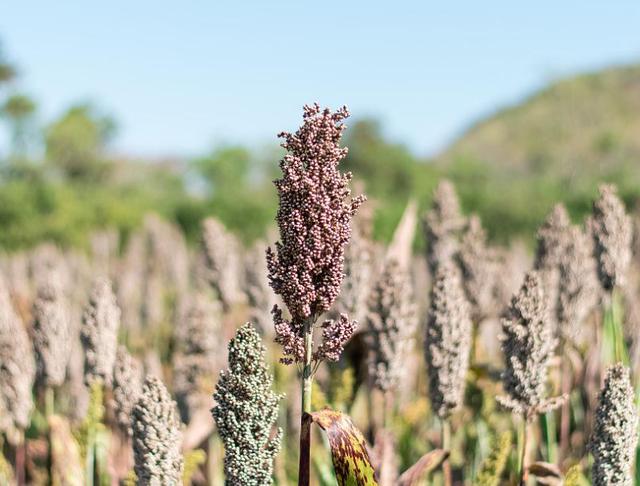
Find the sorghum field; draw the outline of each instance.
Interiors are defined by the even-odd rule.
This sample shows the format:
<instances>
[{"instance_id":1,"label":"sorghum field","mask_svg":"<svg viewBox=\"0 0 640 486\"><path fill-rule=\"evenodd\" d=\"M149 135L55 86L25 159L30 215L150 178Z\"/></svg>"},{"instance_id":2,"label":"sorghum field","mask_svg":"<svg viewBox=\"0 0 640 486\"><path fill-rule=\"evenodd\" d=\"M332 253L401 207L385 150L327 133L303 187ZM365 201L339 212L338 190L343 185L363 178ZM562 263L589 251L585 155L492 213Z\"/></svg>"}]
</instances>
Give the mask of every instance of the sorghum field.
<instances>
[{"instance_id":1,"label":"sorghum field","mask_svg":"<svg viewBox=\"0 0 640 486\"><path fill-rule=\"evenodd\" d=\"M306 105L298 131L279 135L285 152L275 186L279 200L274 229L252 246L244 245L214 217L202 220L199 245L190 245L176 225L150 213L140 228L125 236L109 229L92 234L88 251L42 243L29 250L5 252L0 259L0 426L2 441L1 484L106 485L375 485L630 485L639 483L637 391L640 368L640 250L634 222L613 185L602 184L585 221L572 221L563 204L556 205L527 244L515 241L501 247L489 243L478 215L462 213L454 184L441 179L425 214L410 200L387 246L371 238L375 207L340 166L348 150L342 143L346 107L334 111Z\"/></svg>"}]
</instances>

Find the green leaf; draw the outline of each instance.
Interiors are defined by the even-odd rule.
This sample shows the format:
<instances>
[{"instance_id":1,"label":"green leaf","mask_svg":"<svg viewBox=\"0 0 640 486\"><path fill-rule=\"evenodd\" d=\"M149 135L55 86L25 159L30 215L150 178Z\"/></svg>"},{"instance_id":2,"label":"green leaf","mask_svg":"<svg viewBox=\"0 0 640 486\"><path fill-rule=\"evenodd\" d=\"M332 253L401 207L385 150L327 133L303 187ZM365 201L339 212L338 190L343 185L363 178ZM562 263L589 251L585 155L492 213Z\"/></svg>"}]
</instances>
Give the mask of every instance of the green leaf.
<instances>
[{"instance_id":1,"label":"green leaf","mask_svg":"<svg viewBox=\"0 0 640 486\"><path fill-rule=\"evenodd\" d=\"M570 468L567 472L565 477L564 486L580 486L582 483L583 475L582 477L581 469L580 465L575 465Z\"/></svg>"},{"instance_id":2,"label":"green leaf","mask_svg":"<svg viewBox=\"0 0 640 486\"><path fill-rule=\"evenodd\" d=\"M475 483L478 486L498 486L500 482L512 449L512 438L510 432L503 432L497 440L495 440L489 455L484 461Z\"/></svg>"},{"instance_id":3,"label":"green leaf","mask_svg":"<svg viewBox=\"0 0 640 486\"><path fill-rule=\"evenodd\" d=\"M355 426L347 415L328 409L310 413L310 419L321 427L326 433L329 441L336 478L339 486L377 486L374 469L371 463L363 435Z\"/></svg>"},{"instance_id":4,"label":"green leaf","mask_svg":"<svg viewBox=\"0 0 640 486\"><path fill-rule=\"evenodd\" d=\"M197 471L200 466L206 462L206 454L204 450L200 449L196 449L185 452L184 457L183 484L191 484L191 480L193 476Z\"/></svg>"}]
</instances>

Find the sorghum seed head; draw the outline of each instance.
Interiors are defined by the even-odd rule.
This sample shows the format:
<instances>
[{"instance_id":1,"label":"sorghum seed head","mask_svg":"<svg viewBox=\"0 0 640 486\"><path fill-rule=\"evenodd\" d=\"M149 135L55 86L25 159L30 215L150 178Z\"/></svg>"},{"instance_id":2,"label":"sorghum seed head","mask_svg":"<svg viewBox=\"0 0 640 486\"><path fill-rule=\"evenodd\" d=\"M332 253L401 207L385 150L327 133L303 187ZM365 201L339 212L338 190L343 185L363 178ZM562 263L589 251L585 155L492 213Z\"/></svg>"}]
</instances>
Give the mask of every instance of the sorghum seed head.
<instances>
[{"instance_id":1,"label":"sorghum seed head","mask_svg":"<svg viewBox=\"0 0 640 486\"><path fill-rule=\"evenodd\" d=\"M137 484L147 486L166 484L175 485L182 484L183 458L181 452L181 426L175 402L171 398L163 383L156 377L150 376L145 379L141 395L133 409L132 416L133 446L135 464L134 468L137 479Z\"/></svg>"},{"instance_id":2,"label":"sorghum seed head","mask_svg":"<svg viewBox=\"0 0 640 486\"><path fill-rule=\"evenodd\" d=\"M107 278L98 278L94 283L90 296L88 304L85 309L82 320L81 339L85 354L85 381L90 384L96 380L109 386L112 380L117 348L118 333L120 325L120 310L117 304L115 295L112 290L111 283Z\"/></svg>"},{"instance_id":3,"label":"sorghum seed head","mask_svg":"<svg viewBox=\"0 0 640 486\"><path fill-rule=\"evenodd\" d=\"M113 387L112 401L111 405L114 412L117 424L123 432L130 436L132 435L131 419L132 411L142 391L143 379L143 371L142 364L128 352L124 346L119 346L117 351L115 364L113 372Z\"/></svg>"},{"instance_id":4,"label":"sorghum seed head","mask_svg":"<svg viewBox=\"0 0 640 486\"><path fill-rule=\"evenodd\" d=\"M453 185L449 180L444 180L439 183L434 193L431 208L424 218L424 229L427 242L427 260L432 275L436 274L438 265L453 258L457 253L459 244L458 237L458 232L462 228L464 221L461 215L459 202Z\"/></svg>"},{"instance_id":5,"label":"sorghum seed head","mask_svg":"<svg viewBox=\"0 0 640 486\"><path fill-rule=\"evenodd\" d=\"M472 323L469 314L469 305L464 294L458 269L453 262L445 262L439 266L431 294L425 343L425 354L429 375L429 393L432 407L441 418L445 419L462 404L471 346Z\"/></svg>"},{"instance_id":6,"label":"sorghum seed head","mask_svg":"<svg viewBox=\"0 0 640 486\"><path fill-rule=\"evenodd\" d=\"M592 481L595 486L631 486L633 482L632 470L638 438L638 420L637 409L634 402L634 391L629 378L629 369L621 364L615 364L608 369L604 385L600 393L598 406L596 410L595 424L589 448L594 458L594 463L592 471Z\"/></svg>"},{"instance_id":7,"label":"sorghum seed head","mask_svg":"<svg viewBox=\"0 0 640 486\"><path fill-rule=\"evenodd\" d=\"M33 407L32 392L36 369L31 342L21 319L14 310L9 293L0 275L0 431L5 433L7 437L12 443L19 440L20 432L25 430L30 422L30 415Z\"/></svg>"},{"instance_id":8,"label":"sorghum seed head","mask_svg":"<svg viewBox=\"0 0 640 486\"><path fill-rule=\"evenodd\" d=\"M236 335L229 344L229 369L222 372L215 389L214 398L216 404L212 411L220 436L224 442L225 450L224 466L225 470L225 485L261 486L271 484L273 461L280 448L280 442L282 433L279 428L273 435L274 425L277 419L279 402L283 397L272 392L272 379L264 359L265 349L256 330L248 322L237 331Z\"/></svg>"},{"instance_id":9,"label":"sorghum seed head","mask_svg":"<svg viewBox=\"0 0 640 486\"><path fill-rule=\"evenodd\" d=\"M594 253L598 262L598 273L601 284L605 291L610 291L617 286L625 286L626 276L631 258L632 233L632 223L630 218L626 213L623 202L619 199L615 185L603 185L599 188L600 198L594 202L592 215L589 220L589 225L594 241Z\"/></svg>"},{"instance_id":10,"label":"sorghum seed head","mask_svg":"<svg viewBox=\"0 0 640 486\"><path fill-rule=\"evenodd\" d=\"M581 324L598 302L599 285L597 275L597 265L593 255L593 245L591 237L580 228L572 225L568 232L568 243L560 260L559 275L559 303L558 310L559 332L562 339L566 342L574 344L580 333Z\"/></svg>"},{"instance_id":11,"label":"sorghum seed head","mask_svg":"<svg viewBox=\"0 0 640 486\"><path fill-rule=\"evenodd\" d=\"M567 244L568 243L567 232L571 224L570 218L564 205L560 204L556 204L551 211L537 233L537 243L536 256L534 265L535 269L540 270L554 268L558 267Z\"/></svg>"},{"instance_id":12,"label":"sorghum seed head","mask_svg":"<svg viewBox=\"0 0 640 486\"><path fill-rule=\"evenodd\" d=\"M395 260L388 260L382 273L373 289L369 305L369 312L367 318L367 339L370 350L369 363L369 373L373 386L385 392L392 389L397 385L402 373L402 368L407 354L411 349L416 323L415 307L412 302L412 293L408 275L406 271L401 269Z\"/></svg>"},{"instance_id":13,"label":"sorghum seed head","mask_svg":"<svg viewBox=\"0 0 640 486\"><path fill-rule=\"evenodd\" d=\"M38 384L45 386L59 386L64 382L67 365L71 349L71 329L69 309L58 275L52 272L46 281L39 286L33 308L33 341L36 358Z\"/></svg>"},{"instance_id":14,"label":"sorghum seed head","mask_svg":"<svg viewBox=\"0 0 640 486\"><path fill-rule=\"evenodd\" d=\"M275 182L279 198L277 221L280 232L280 241L276 243L275 251L267 249L267 260L271 287L284 300L292 319L287 321L276 307L273 313L278 342L284 346L285 362L299 362L303 356L302 334L305 320L329 310L339 294L344 276L344 252L351 235L350 223L352 218L364 200L362 196L349 199L350 193L349 182L352 175L340 172L338 166L348 150L339 146L344 128L342 122L348 115L347 109L343 108L333 113L316 105L304 107L304 122L297 132L279 134L285 140L282 145L288 152L280 163L283 177Z\"/></svg>"},{"instance_id":15,"label":"sorghum seed head","mask_svg":"<svg viewBox=\"0 0 640 486\"><path fill-rule=\"evenodd\" d=\"M501 404L515 413L522 414L530 421L537 414L552 409L561 404L564 397L550 399L546 399L547 369L556 345L548 322L546 305L540 275L536 272L530 272L526 276L519 293L513 297L507 316L502 321L503 338L502 345L506 366L503 376L503 385L508 397L498 397Z\"/></svg>"},{"instance_id":16,"label":"sorghum seed head","mask_svg":"<svg viewBox=\"0 0 640 486\"><path fill-rule=\"evenodd\" d=\"M244 297L241 290L239 275L243 274L240 256L240 246L238 242L216 218L208 217L202 223L201 248L201 257L202 263L199 268L202 272L201 278L213 288L225 309L229 309L235 304L242 301Z\"/></svg>"},{"instance_id":17,"label":"sorghum seed head","mask_svg":"<svg viewBox=\"0 0 640 486\"><path fill-rule=\"evenodd\" d=\"M474 321L478 322L487 316L496 314L495 280L498 274L498 265L497 256L487 246L486 235L478 215L472 215L469 219L461 241L458 259L462 274L462 281L468 301L471 305L471 314Z\"/></svg>"},{"instance_id":18,"label":"sorghum seed head","mask_svg":"<svg viewBox=\"0 0 640 486\"><path fill-rule=\"evenodd\" d=\"M210 401L210 393L213 386L213 377L220 364L220 304L211 293L203 289L196 291L188 297L185 311L176 328L174 343L175 344L173 384L173 389L183 422L188 423L195 412L203 408L207 409Z\"/></svg>"}]
</instances>

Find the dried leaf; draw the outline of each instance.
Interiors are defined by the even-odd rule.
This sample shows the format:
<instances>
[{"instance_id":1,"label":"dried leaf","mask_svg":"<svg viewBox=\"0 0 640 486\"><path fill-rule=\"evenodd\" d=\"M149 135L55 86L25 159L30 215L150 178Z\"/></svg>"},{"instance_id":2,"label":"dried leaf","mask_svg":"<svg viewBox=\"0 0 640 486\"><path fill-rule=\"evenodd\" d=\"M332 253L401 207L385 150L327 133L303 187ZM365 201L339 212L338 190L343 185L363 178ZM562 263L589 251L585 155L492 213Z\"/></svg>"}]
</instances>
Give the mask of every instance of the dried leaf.
<instances>
[{"instance_id":1,"label":"dried leaf","mask_svg":"<svg viewBox=\"0 0 640 486\"><path fill-rule=\"evenodd\" d=\"M310 414L311 420L316 423L326 432L331 449L333 463L337 481L339 486L378 486L375 476L375 472L370 460L363 435L355 426L347 415L328 409Z\"/></svg>"},{"instance_id":2,"label":"dried leaf","mask_svg":"<svg viewBox=\"0 0 640 486\"><path fill-rule=\"evenodd\" d=\"M449 451L440 449L436 449L424 455L412 466L401 475L397 483L397 486L417 486L424 478L427 474L438 468L449 455Z\"/></svg>"},{"instance_id":3,"label":"dried leaf","mask_svg":"<svg viewBox=\"0 0 640 486\"><path fill-rule=\"evenodd\" d=\"M531 464L528 469L530 474L536 477L538 484L553 486L561 486L563 478L559 467L554 464L543 462L536 462Z\"/></svg>"}]
</instances>

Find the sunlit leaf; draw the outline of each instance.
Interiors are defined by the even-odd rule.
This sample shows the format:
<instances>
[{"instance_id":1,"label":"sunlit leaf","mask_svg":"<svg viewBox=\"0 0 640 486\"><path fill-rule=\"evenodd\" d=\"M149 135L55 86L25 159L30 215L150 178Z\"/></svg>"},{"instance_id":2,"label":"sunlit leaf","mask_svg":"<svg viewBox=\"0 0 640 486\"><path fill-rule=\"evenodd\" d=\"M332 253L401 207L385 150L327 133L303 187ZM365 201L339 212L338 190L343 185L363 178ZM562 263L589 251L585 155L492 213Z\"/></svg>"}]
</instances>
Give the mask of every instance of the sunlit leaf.
<instances>
[{"instance_id":1,"label":"sunlit leaf","mask_svg":"<svg viewBox=\"0 0 640 486\"><path fill-rule=\"evenodd\" d=\"M579 486L582 482L583 477L581 471L580 465L575 465L568 470L565 477L564 486Z\"/></svg>"},{"instance_id":2,"label":"sunlit leaf","mask_svg":"<svg viewBox=\"0 0 640 486\"><path fill-rule=\"evenodd\" d=\"M337 481L339 486L377 486L374 470L370 460L363 435L355 426L347 415L328 409L310 414L311 420L319 425L326 433L331 449L333 463Z\"/></svg>"}]
</instances>

